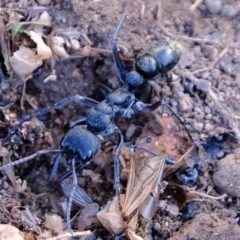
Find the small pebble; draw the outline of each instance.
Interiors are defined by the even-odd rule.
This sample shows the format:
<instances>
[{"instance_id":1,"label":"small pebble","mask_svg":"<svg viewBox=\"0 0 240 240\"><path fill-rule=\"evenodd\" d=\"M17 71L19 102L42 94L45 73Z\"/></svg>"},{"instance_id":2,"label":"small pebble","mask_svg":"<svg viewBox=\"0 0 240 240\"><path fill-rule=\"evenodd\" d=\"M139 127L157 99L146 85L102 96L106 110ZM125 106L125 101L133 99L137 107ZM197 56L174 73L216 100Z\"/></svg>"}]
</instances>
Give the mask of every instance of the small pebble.
<instances>
[{"instance_id":1,"label":"small pebble","mask_svg":"<svg viewBox=\"0 0 240 240\"><path fill-rule=\"evenodd\" d=\"M204 115L202 114L196 114L194 118L196 122L197 121L203 121Z\"/></svg>"},{"instance_id":2,"label":"small pebble","mask_svg":"<svg viewBox=\"0 0 240 240\"><path fill-rule=\"evenodd\" d=\"M210 75L211 74L207 71L203 73L202 76L203 79L208 80Z\"/></svg>"},{"instance_id":3,"label":"small pebble","mask_svg":"<svg viewBox=\"0 0 240 240\"><path fill-rule=\"evenodd\" d=\"M170 116L169 115L168 113L163 113L162 116L162 118L166 118Z\"/></svg>"},{"instance_id":4,"label":"small pebble","mask_svg":"<svg viewBox=\"0 0 240 240\"><path fill-rule=\"evenodd\" d=\"M175 21L175 26L177 27L182 26L182 21L178 18L176 18Z\"/></svg>"},{"instance_id":5,"label":"small pebble","mask_svg":"<svg viewBox=\"0 0 240 240\"><path fill-rule=\"evenodd\" d=\"M220 42L223 40L224 36L225 35L221 32L217 31L210 34L207 34L205 37L206 41L207 40L213 41Z\"/></svg>"},{"instance_id":6,"label":"small pebble","mask_svg":"<svg viewBox=\"0 0 240 240\"><path fill-rule=\"evenodd\" d=\"M179 213L179 209L177 205L171 204L169 204L168 207L168 213L171 218L173 217L177 217Z\"/></svg>"},{"instance_id":7,"label":"small pebble","mask_svg":"<svg viewBox=\"0 0 240 240\"><path fill-rule=\"evenodd\" d=\"M213 79L218 80L220 75L220 70L216 69L213 69L211 72L211 74L213 78Z\"/></svg>"},{"instance_id":8,"label":"small pebble","mask_svg":"<svg viewBox=\"0 0 240 240\"><path fill-rule=\"evenodd\" d=\"M200 134L199 138L200 138L201 141L205 142L208 137L208 136L205 135L207 134L202 134L204 133Z\"/></svg>"},{"instance_id":9,"label":"small pebble","mask_svg":"<svg viewBox=\"0 0 240 240\"><path fill-rule=\"evenodd\" d=\"M194 53L196 58L198 58L202 57L202 50L200 46L195 46L192 50Z\"/></svg>"},{"instance_id":10,"label":"small pebble","mask_svg":"<svg viewBox=\"0 0 240 240\"><path fill-rule=\"evenodd\" d=\"M230 75L230 73L231 75L233 71L232 62L232 56L231 58L228 54L228 56L223 57L219 64L221 69L226 73Z\"/></svg>"},{"instance_id":11,"label":"small pebble","mask_svg":"<svg viewBox=\"0 0 240 240\"><path fill-rule=\"evenodd\" d=\"M194 108L194 112L198 113L202 113L202 109L200 107L196 106Z\"/></svg>"},{"instance_id":12,"label":"small pebble","mask_svg":"<svg viewBox=\"0 0 240 240\"><path fill-rule=\"evenodd\" d=\"M240 64L234 64L234 70L237 72L235 73L240 73Z\"/></svg>"},{"instance_id":13,"label":"small pebble","mask_svg":"<svg viewBox=\"0 0 240 240\"><path fill-rule=\"evenodd\" d=\"M214 128L212 124L208 123L205 125L205 131L207 132L211 130L213 130L213 128Z\"/></svg>"},{"instance_id":14,"label":"small pebble","mask_svg":"<svg viewBox=\"0 0 240 240\"><path fill-rule=\"evenodd\" d=\"M207 106L204 107L204 111L206 114L210 114L211 113L211 109Z\"/></svg>"},{"instance_id":15,"label":"small pebble","mask_svg":"<svg viewBox=\"0 0 240 240\"><path fill-rule=\"evenodd\" d=\"M204 56L210 60L211 61L215 60L218 54L218 52L217 48L214 47L210 45L204 45L202 48L202 50L204 54Z\"/></svg>"},{"instance_id":16,"label":"small pebble","mask_svg":"<svg viewBox=\"0 0 240 240\"><path fill-rule=\"evenodd\" d=\"M217 162L217 164L213 177L214 184L218 187L224 192L229 194L233 196L240 197L240 180L239 182L240 176L240 160L237 156L233 154L229 154L221 160Z\"/></svg>"},{"instance_id":17,"label":"small pebble","mask_svg":"<svg viewBox=\"0 0 240 240\"><path fill-rule=\"evenodd\" d=\"M193 105L193 101L191 97L187 94L182 93L178 93L174 96L177 102L178 102L178 106L181 111L190 111L192 109Z\"/></svg>"},{"instance_id":18,"label":"small pebble","mask_svg":"<svg viewBox=\"0 0 240 240\"><path fill-rule=\"evenodd\" d=\"M208 120L212 119L212 114L207 114L205 117L205 119L209 119Z\"/></svg>"},{"instance_id":19,"label":"small pebble","mask_svg":"<svg viewBox=\"0 0 240 240\"><path fill-rule=\"evenodd\" d=\"M235 16L237 12L237 8L232 5L228 4L227 4L223 6L222 9L221 14L222 16L228 18L226 19L231 19Z\"/></svg>"},{"instance_id":20,"label":"small pebble","mask_svg":"<svg viewBox=\"0 0 240 240\"><path fill-rule=\"evenodd\" d=\"M222 151L217 152L214 157L219 160L223 158L225 155L225 151L224 150L220 150Z\"/></svg>"},{"instance_id":21,"label":"small pebble","mask_svg":"<svg viewBox=\"0 0 240 240\"><path fill-rule=\"evenodd\" d=\"M207 80L203 80L203 79L199 81L196 87L197 89L201 91L206 92L211 88L211 82Z\"/></svg>"},{"instance_id":22,"label":"small pebble","mask_svg":"<svg viewBox=\"0 0 240 240\"><path fill-rule=\"evenodd\" d=\"M4 180L3 185L3 189L6 189L4 190L8 189L9 185L6 180L5 182Z\"/></svg>"},{"instance_id":23,"label":"small pebble","mask_svg":"<svg viewBox=\"0 0 240 240\"><path fill-rule=\"evenodd\" d=\"M231 77L227 75L223 74L221 76L221 80L220 84L221 82L225 85L228 86L230 86L232 82L233 82ZM225 86L224 87L225 89Z\"/></svg>"},{"instance_id":24,"label":"small pebble","mask_svg":"<svg viewBox=\"0 0 240 240\"><path fill-rule=\"evenodd\" d=\"M154 222L153 227L153 228L156 232L160 232L161 231L161 227L159 223L160 222Z\"/></svg>"},{"instance_id":25,"label":"small pebble","mask_svg":"<svg viewBox=\"0 0 240 240\"><path fill-rule=\"evenodd\" d=\"M201 132L203 129L203 123L199 122L194 122L193 127L197 132Z\"/></svg>"},{"instance_id":26,"label":"small pebble","mask_svg":"<svg viewBox=\"0 0 240 240\"><path fill-rule=\"evenodd\" d=\"M179 64L180 67L182 68L191 67L192 63L196 60L194 52L190 51L185 53L184 53L181 58Z\"/></svg>"},{"instance_id":27,"label":"small pebble","mask_svg":"<svg viewBox=\"0 0 240 240\"><path fill-rule=\"evenodd\" d=\"M240 50L238 49L234 49L233 56L233 63L234 63L237 64L235 63L240 63Z\"/></svg>"},{"instance_id":28,"label":"small pebble","mask_svg":"<svg viewBox=\"0 0 240 240\"><path fill-rule=\"evenodd\" d=\"M48 5L49 5L51 1L52 0L38 0L36 1L40 4L38 5L45 5L43 6Z\"/></svg>"},{"instance_id":29,"label":"small pebble","mask_svg":"<svg viewBox=\"0 0 240 240\"><path fill-rule=\"evenodd\" d=\"M12 7L13 9L14 5L13 3L10 3L6 4L6 7L11 9Z\"/></svg>"},{"instance_id":30,"label":"small pebble","mask_svg":"<svg viewBox=\"0 0 240 240\"><path fill-rule=\"evenodd\" d=\"M222 1L220 0L204 0L204 2L206 6L206 7L210 13L214 14L218 14L221 10L222 6Z\"/></svg>"},{"instance_id":31,"label":"small pebble","mask_svg":"<svg viewBox=\"0 0 240 240\"><path fill-rule=\"evenodd\" d=\"M176 100L172 99L170 100L172 108L174 108L178 106L178 102Z\"/></svg>"},{"instance_id":32,"label":"small pebble","mask_svg":"<svg viewBox=\"0 0 240 240\"><path fill-rule=\"evenodd\" d=\"M235 101L232 106L235 111L240 111L240 102L239 101Z\"/></svg>"}]
</instances>

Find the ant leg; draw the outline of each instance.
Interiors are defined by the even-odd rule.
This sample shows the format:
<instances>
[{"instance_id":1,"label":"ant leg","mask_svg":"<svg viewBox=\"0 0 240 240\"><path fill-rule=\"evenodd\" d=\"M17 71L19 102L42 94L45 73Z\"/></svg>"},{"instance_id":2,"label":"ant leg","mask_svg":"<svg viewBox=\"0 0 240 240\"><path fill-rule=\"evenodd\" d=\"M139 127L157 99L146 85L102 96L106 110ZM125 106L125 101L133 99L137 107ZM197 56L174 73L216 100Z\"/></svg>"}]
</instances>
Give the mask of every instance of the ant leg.
<instances>
[{"instance_id":1,"label":"ant leg","mask_svg":"<svg viewBox=\"0 0 240 240\"><path fill-rule=\"evenodd\" d=\"M188 129L184 123L181 119L180 117L171 107L165 100L162 100L162 106L164 106L176 119L183 127L192 143L194 143L194 141Z\"/></svg>"},{"instance_id":2,"label":"ant leg","mask_svg":"<svg viewBox=\"0 0 240 240\"><path fill-rule=\"evenodd\" d=\"M60 183L61 182L73 174L73 172L74 171L70 170L68 171L59 178L58 182ZM83 169L85 167L90 163L88 161L86 164L82 164L81 162L79 163L75 166L75 170Z\"/></svg>"},{"instance_id":3,"label":"ant leg","mask_svg":"<svg viewBox=\"0 0 240 240\"><path fill-rule=\"evenodd\" d=\"M72 170L73 180L73 184L71 192L69 196L69 200L68 201L66 215L67 213L67 228L69 232L73 235L73 232L71 226L71 209L73 200L76 190L76 189L78 185L76 173L75 166L75 160L73 157L72 164Z\"/></svg>"},{"instance_id":4,"label":"ant leg","mask_svg":"<svg viewBox=\"0 0 240 240\"><path fill-rule=\"evenodd\" d=\"M111 45L113 56L116 68L119 76L122 82L125 83L126 77L126 72L122 62L119 55L117 48L116 39L121 28L127 16L127 12L125 12L122 16L120 22L119 22L115 31L112 38Z\"/></svg>"},{"instance_id":5,"label":"ant leg","mask_svg":"<svg viewBox=\"0 0 240 240\"><path fill-rule=\"evenodd\" d=\"M30 120L35 117L39 117L48 113L52 111L52 110L61 109L68 106L69 105L73 102L76 102L80 104L84 104L92 107L96 107L99 103L99 102L93 99L79 95L75 95L75 96L70 97L62 101L57 103L50 107L45 109L44 111L38 111L32 114L26 116L21 120L20 120L18 124L11 129L8 134L2 142L2 146L3 145L15 134L16 134L17 130L21 127L23 123Z\"/></svg>"},{"instance_id":6,"label":"ant leg","mask_svg":"<svg viewBox=\"0 0 240 240\"><path fill-rule=\"evenodd\" d=\"M121 133L120 130L117 131L119 135L117 147L115 149L113 154L114 164L114 185L116 192L116 193L118 200L119 205L119 209L122 210L122 204L120 198L121 191L120 184L120 162L119 157L122 146L124 141L122 133Z\"/></svg>"},{"instance_id":7,"label":"ant leg","mask_svg":"<svg viewBox=\"0 0 240 240\"><path fill-rule=\"evenodd\" d=\"M50 178L50 180L51 182L56 174L59 164L61 159L65 153L65 152L61 150L57 155L54 161L54 164L51 171Z\"/></svg>"},{"instance_id":8,"label":"ant leg","mask_svg":"<svg viewBox=\"0 0 240 240\"><path fill-rule=\"evenodd\" d=\"M23 163L31 160L37 157L37 156L44 155L50 153L55 153L60 151L58 149L54 149L52 150L41 150L27 157L17 160L13 162L11 162L0 167L0 171L5 170L8 168L13 167L17 165L19 165Z\"/></svg>"},{"instance_id":9,"label":"ant leg","mask_svg":"<svg viewBox=\"0 0 240 240\"><path fill-rule=\"evenodd\" d=\"M80 207L85 207L89 204L93 203L93 201L89 195L87 194L85 190L81 188L77 185L77 188L73 198L73 203L76 205ZM61 187L64 194L68 199L70 195L72 191L73 186L77 183L75 182L73 182L73 180L69 178L67 179L66 179L62 182L61 183ZM75 170L76 172L76 168L75 166Z\"/></svg>"},{"instance_id":10,"label":"ant leg","mask_svg":"<svg viewBox=\"0 0 240 240\"><path fill-rule=\"evenodd\" d=\"M70 128L72 128L78 125L83 124L86 120L86 118L84 117L81 118L75 121L71 121L69 125Z\"/></svg>"},{"instance_id":11,"label":"ant leg","mask_svg":"<svg viewBox=\"0 0 240 240\"><path fill-rule=\"evenodd\" d=\"M119 77L122 83L127 84L134 88L143 84L144 83L144 79L143 76L136 71L126 72L123 64L121 60L118 52L117 47L116 39L121 28L127 16L127 9L122 16L113 35L113 37L111 42L111 46L114 60L116 69Z\"/></svg>"},{"instance_id":12,"label":"ant leg","mask_svg":"<svg viewBox=\"0 0 240 240\"><path fill-rule=\"evenodd\" d=\"M136 101L133 106L133 109L142 112L148 112L156 110L159 106L164 106L177 120L184 128L189 138L192 142L194 142L192 137L188 129L177 113L173 110L169 104L164 100L160 101L158 101L152 104L146 104L140 101Z\"/></svg>"},{"instance_id":13,"label":"ant leg","mask_svg":"<svg viewBox=\"0 0 240 240\"><path fill-rule=\"evenodd\" d=\"M9 132L8 134L3 140L1 144L3 147L7 141L14 135L15 135L17 131L21 126L24 122L29 121L32 117L29 115L26 116L18 122L18 124L13 127Z\"/></svg>"},{"instance_id":14,"label":"ant leg","mask_svg":"<svg viewBox=\"0 0 240 240\"><path fill-rule=\"evenodd\" d=\"M158 101L152 104L147 104L137 100L133 105L132 107L133 109L134 110L142 112L150 112L155 110L160 106L162 105L162 101Z\"/></svg>"},{"instance_id":15,"label":"ant leg","mask_svg":"<svg viewBox=\"0 0 240 240\"><path fill-rule=\"evenodd\" d=\"M191 142L195 142L194 141L188 129L184 123L181 119L180 117L171 107L165 100L161 100L163 101L158 101L152 104L146 104L140 101L136 101L133 106L133 109L142 112L148 112L156 110L159 106L162 106L166 108L171 114L171 115L175 117L178 122L182 125L188 136Z\"/></svg>"}]
</instances>

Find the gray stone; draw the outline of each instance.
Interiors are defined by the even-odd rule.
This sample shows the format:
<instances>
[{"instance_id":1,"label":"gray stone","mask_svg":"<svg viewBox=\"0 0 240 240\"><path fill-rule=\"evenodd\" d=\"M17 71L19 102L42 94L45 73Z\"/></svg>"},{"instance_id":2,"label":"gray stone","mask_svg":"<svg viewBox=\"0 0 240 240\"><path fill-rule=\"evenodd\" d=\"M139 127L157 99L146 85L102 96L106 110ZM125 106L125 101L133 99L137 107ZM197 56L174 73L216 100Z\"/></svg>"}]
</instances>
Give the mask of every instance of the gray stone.
<instances>
[{"instance_id":1,"label":"gray stone","mask_svg":"<svg viewBox=\"0 0 240 240\"><path fill-rule=\"evenodd\" d=\"M218 79L220 75L220 70L217 69L213 69L211 72L211 76L212 74L213 79L218 80Z\"/></svg>"},{"instance_id":2,"label":"gray stone","mask_svg":"<svg viewBox=\"0 0 240 240\"><path fill-rule=\"evenodd\" d=\"M205 5L209 12L213 14L217 14L221 11L222 5L222 1L220 0L204 0Z\"/></svg>"},{"instance_id":3,"label":"gray stone","mask_svg":"<svg viewBox=\"0 0 240 240\"><path fill-rule=\"evenodd\" d=\"M222 191L236 197L240 197L240 159L239 154L236 153L240 151L238 150L240 149L236 150L235 154L230 154L228 155L217 163L217 168L213 174L213 178L214 184L218 187L222 189Z\"/></svg>"},{"instance_id":4,"label":"gray stone","mask_svg":"<svg viewBox=\"0 0 240 240\"><path fill-rule=\"evenodd\" d=\"M187 94L182 93L180 92L181 93L176 93L174 96L174 97L178 104L179 109L182 111L190 111L193 107L193 101L191 97Z\"/></svg>"},{"instance_id":5,"label":"gray stone","mask_svg":"<svg viewBox=\"0 0 240 240\"><path fill-rule=\"evenodd\" d=\"M208 58L208 59L212 61L215 60L218 54L218 52L217 48L213 47L215 46L208 45L204 45L202 48L202 50L204 54L204 56Z\"/></svg>"},{"instance_id":6,"label":"gray stone","mask_svg":"<svg viewBox=\"0 0 240 240\"><path fill-rule=\"evenodd\" d=\"M202 132L203 128L203 123L201 122L194 122L193 127L197 132Z\"/></svg>"},{"instance_id":7,"label":"gray stone","mask_svg":"<svg viewBox=\"0 0 240 240\"><path fill-rule=\"evenodd\" d=\"M182 68L191 67L192 63L194 62L196 58L195 59L195 54L191 51L187 52L185 52L181 58L180 63L179 61L179 66Z\"/></svg>"},{"instance_id":8,"label":"gray stone","mask_svg":"<svg viewBox=\"0 0 240 240\"><path fill-rule=\"evenodd\" d=\"M214 129L212 128L214 128L212 124L208 123L205 125L205 131L208 132L212 130Z\"/></svg>"},{"instance_id":9,"label":"gray stone","mask_svg":"<svg viewBox=\"0 0 240 240\"><path fill-rule=\"evenodd\" d=\"M233 18L236 14L238 10L237 9L237 8L229 4L227 4L223 6L222 9L221 14L222 16L227 18L229 19Z\"/></svg>"}]
</instances>

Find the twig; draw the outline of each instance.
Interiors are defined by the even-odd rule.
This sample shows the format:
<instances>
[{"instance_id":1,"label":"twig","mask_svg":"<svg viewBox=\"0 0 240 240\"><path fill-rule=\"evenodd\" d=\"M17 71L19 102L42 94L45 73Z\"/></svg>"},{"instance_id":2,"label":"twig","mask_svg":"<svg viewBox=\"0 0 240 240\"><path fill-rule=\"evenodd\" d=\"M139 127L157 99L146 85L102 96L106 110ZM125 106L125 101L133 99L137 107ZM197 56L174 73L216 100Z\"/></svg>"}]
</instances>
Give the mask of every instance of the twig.
<instances>
[{"instance_id":1,"label":"twig","mask_svg":"<svg viewBox=\"0 0 240 240\"><path fill-rule=\"evenodd\" d=\"M92 45L93 44L87 36L87 35L83 33L79 33L82 38L90 45Z\"/></svg>"},{"instance_id":2,"label":"twig","mask_svg":"<svg viewBox=\"0 0 240 240\"><path fill-rule=\"evenodd\" d=\"M194 143L193 143L191 147L178 159L177 160L176 162L179 163L182 161L183 161L183 160L187 155L191 153L196 146Z\"/></svg>"},{"instance_id":3,"label":"twig","mask_svg":"<svg viewBox=\"0 0 240 240\"><path fill-rule=\"evenodd\" d=\"M196 10L198 6L202 3L202 0L197 0L191 5L190 10L192 11Z\"/></svg>"},{"instance_id":4,"label":"twig","mask_svg":"<svg viewBox=\"0 0 240 240\"><path fill-rule=\"evenodd\" d=\"M220 196L216 197L203 193L196 191L189 191L190 194L196 194L202 197L209 198L213 200L220 200L225 198L226 196L227 198L227 194L224 194Z\"/></svg>"},{"instance_id":5,"label":"twig","mask_svg":"<svg viewBox=\"0 0 240 240\"><path fill-rule=\"evenodd\" d=\"M204 39L198 38L194 38L182 36L173 34L169 32L161 25L160 26L160 27L162 31L166 36L171 38L174 39L178 39L176 40L181 39L187 41L201 43L208 43L218 45L222 44L220 42Z\"/></svg>"},{"instance_id":6,"label":"twig","mask_svg":"<svg viewBox=\"0 0 240 240\"><path fill-rule=\"evenodd\" d=\"M26 92L26 81L28 80L24 80L22 92L22 95L20 101L20 106L21 110L25 110L24 105L24 100Z\"/></svg>"},{"instance_id":7,"label":"twig","mask_svg":"<svg viewBox=\"0 0 240 240\"><path fill-rule=\"evenodd\" d=\"M143 0L142 4L141 9L140 15L141 13L141 19L145 18L144 17L145 11L146 5L145 7L145 3Z\"/></svg>"},{"instance_id":8,"label":"twig","mask_svg":"<svg viewBox=\"0 0 240 240\"><path fill-rule=\"evenodd\" d=\"M4 63L7 69L8 73L10 73L10 68L11 70L10 65L9 58L11 54L10 51L9 43L8 41L8 45L4 36L5 32L5 27L4 23L3 18L4 17L0 16L0 44L1 52L3 56L4 60ZM1 9L0 7L0 11L1 13Z\"/></svg>"},{"instance_id":9,"label":"twig","mask_svg":"<svg viewBox=\"0 0 240 240\"><path fill-rule=\"evenodd\" d=\"M91 234L91 231L89 230L87 231L83 231L75 232L72 234L67 232L63 233L60 235L55 237L49 238L47 239L50 240L62 240L63 238L72 237L77 237L89 235Z\"/></svg>"}]
</instances>

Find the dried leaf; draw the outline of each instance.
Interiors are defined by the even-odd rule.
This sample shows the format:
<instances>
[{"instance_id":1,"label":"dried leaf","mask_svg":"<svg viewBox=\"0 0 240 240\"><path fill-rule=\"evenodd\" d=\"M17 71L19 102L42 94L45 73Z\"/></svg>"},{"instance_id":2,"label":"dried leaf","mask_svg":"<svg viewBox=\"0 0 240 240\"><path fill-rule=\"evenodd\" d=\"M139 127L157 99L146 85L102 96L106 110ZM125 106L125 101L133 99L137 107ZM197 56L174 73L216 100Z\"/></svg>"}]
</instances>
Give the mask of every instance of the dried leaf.
<instances>
[{"instance_id":1,"label":"dried leaf","mask_svg":"<svg viewBox=\"0 0 240 240\"><path fill-rule=\"evenodd\" d=\"M23 180L20 179L16 180L15 184L15 188L16 192L20 193L25 191L27 188L27 184L26 180L22 181Z\"/></svg>"},{"instance_id":2,"label":"dried leaf","mask_svg":"<svg viewBox=\"0 0 240 240\"><path fill-rule=\"evenodd\" d=\"M156 150L156 143L161 146L163 145L166 153L168 157L177 159L181 157L181 155L182 155L180 150L188 149L192 144L186 139L185 134L183 137L182 128L176 122L174 118L172 117L162 118L156 114L155 114L153 119L151 120L152 124L153 125L146 125L140 137L138 138L137 143L138 146L143 146L149 149L150 150ZM161 133L156 132L156 126L161 126Z\"/></svg>"},{"instance_id":3,"label":"dried leaf","mask_svg":"<svg viewBox=\"0 0 240 240\"><path fill-rule=\"evenodd\" d=\"M68 58L70 57L69 55L66 51L64 47L65 41L63 37L57 36L55 36L50 39L51 44L51 48L54 54L58 57L64 58Z\"/></svg>"},{"instance_id":4,"label":"dried leaf","mask_svg":"<svg viewBox=\"0 0 240 240\"><path fill-rule=\"evenodd\" d=\"M45 11L41 13L38 20L37 19L37 23L44 25L42 26L47 26L51 27L52 25L52 18L47 11Z\"/></svg>"},{"instance_id":5,"label":"dried leaf","mask_svg":"<svg viewBox=\"0 0 240 240\"><path fill-rule=\"evenodd\" d=\"M11 209L11 216L14 216L15 220L21 222L22 224L22 225L26 226L28 231L33 231L39 234L41 231L39 226L37 225L39 222L38 223L36 222L37 218L35 218L28 208L21 210L17 207L15 207Z\"/></svg>"},{"instance_id":6,"label":"dried leaf","mask_svg":"<svg viewBox=\"0 0 240 240\"><path fill-rule=\"evenodd\" d=\"M115 198L111 201L108 201L108 202L104 209L98 213L97 212L97 217L98 219L105 228L111 233L117 235L121 234L125 229L126 228L126 224L123 220L120 211L119 213L119 208L118 201L117 197L113 197ZM124 199L124 195L121 195L121 201L125 200Z\"/></svg>"},{"instance_id":7,"label":"dried leaf","mask_svg":"<svg viewBox=\"0 0 240 240\"><path fill-rule=\"evenodd\" d=\"M31 31L30 30L29 35L33 41L37 44L37 53L40 59L44 60L48 59L52 56L52 52L50 48L45 44L41 36L33 31Z\"/></svg>"},{"instance_id":8,"label":"dried leaf","mask_svg":"<svg viewBox=\"0 0 240 240\"><path fill-rule=\"evenodd\" d=\"M44 26L49 27L53 26L52 25L51 20L52 22L52 18L47 11L44 11L39 17L39 19L35 20L33 24L32 23L33 27L34 28L29 28L31 29L36 33L37 33L41 35L43 34L43 28Z\"/></svg>"},{"instance_id":9,"label":"dried leaf","mask_svg":"<svg viewBox=\"0 0 240 240\"><path fill-rule=\"evenodd\" d=\"M35 70L42 65L43 62L42 61L39 57L38 55L37 55L32 51L30 49L20 45L19 50L18 50L12 54L14 55L9 58L11 67L16 74L21 77L24 78L30 74Z\"/></svg>"},{"instance_id":10,"label":"dried leaf","mask_svg":"<svg viewBox=\"0 0 240 240\"><path fill-rule=\"evenodd\" d=\"M10 153L8 149L2 146L0 146L0 157L4 158L2 160L2 165L5 165L12 162L10 157ZM13 167L10 167L6 169L5 168L5 172L8 177L13 185L15 187L16 187L15 174L13 170Z\"/></svg>"},{"instance_id":11,"label":"dried leaf","mask_svg":"<svg viewBox=\"0 0 240 240\"><path fill-rule=\"evenodd\" d=\"M4 37L5 31L5 27L4 23L3 18L4 17L0 16L0 46L2 54L4 58L4 63L8 71L9 74L10 70L10 65L9 60L10 54L10 50L9 43L8 45Z\"/></svg>"},{"instance_id":12,"label":"dried leaf","mask_svg":"<svg viewBox=\"0 0 240 240\"><path fill-rule=\"evenodd\" d=\"M154 180L153 181L152 191L142 203L139 207L139 211L143 217L149 220L151 220L155 214L157 210L161 188L161 183L163 175L165 164L165 156L166 155L162 154L162 158L152 158L151 161L152 161L156 160L155 164L158 164L159 166L156 172L156 175ZM155 174L154 172L151 174Z\"/></svg>"},{"instance_id":13,"label":"dried leaf","mask_svg":"<svg viewBox=\"0 0 240 240\"><path fill-rule=\"evenodd\" d=\"M130 240L143 240L143 238L139 236L133 231L129 230L127 233L128 236Z\"/></svg>"},{"instance_id":14,"label":"dried leaf","mask_svg":"<svg viewBox=\"0 0 240 240\"><path fill-rule=\"evenodd\" d=\"M45 227L48 227L46 228L50 229L59 234L61 234L63 231L63 223L62 219L59 215L55 214L50 215L46 213L45 214L45 220L46 218Z\"/></svg>"},{"instance_id":15,"label":"dried leaf","mask_svg":"<svg viewBox=\"0 0 240 240\"><path fill-rule=\"evenodd\" d=\"M164 192L164 196L167 197L171 196L176 202L176 205L180 208L178 209L182 209L186 203L193 200L197 198L197 196L193 194L188 193L188 191L181 186L176 184L169 184L165 187Z\"/></svg>"},{"instance_id":16,"label":"dried leaf","mask_svg":"<svg viewBox=\"0 0 240 240\"><path fill-rule=\"evenodd\" d=\"M78 230L82 231L87 227L91 226L94 223L98 223L97 216L96 216L99 211L99 205L95 203L92 203L88 205L83 209L82 210L80 216L78 218Z\"/></svg>"},{"instance_id":17,"label":"dried leaf","mask_svg":"<svg viewBox=\"0 0 240 240\"><path fill-rule=\"evenodd\" d=\"M157 207L157 202L159 198L160 190L160 183L162 179L163 172L165 164L165 155L158 156L152 157L140 156L136 153L130 158L131 164L130 170L126 192L126 195L123 206L123 212L122 214L124 219L128 219L131 214L137 209L138 209L143 216L149 219L153 217L156 211Z\"/></svg>"},{"instance_id":18,"label":"dried leaf","mask_svg":"<svg viewBox=\"0 0 240 240\"><path fill-rule=\"evenodd\" d=\"M80 46L81 48L79 41L76 39L72 39L70 40L71 48L74 50L80 50Z\"/></svg>"}]
</instances>

